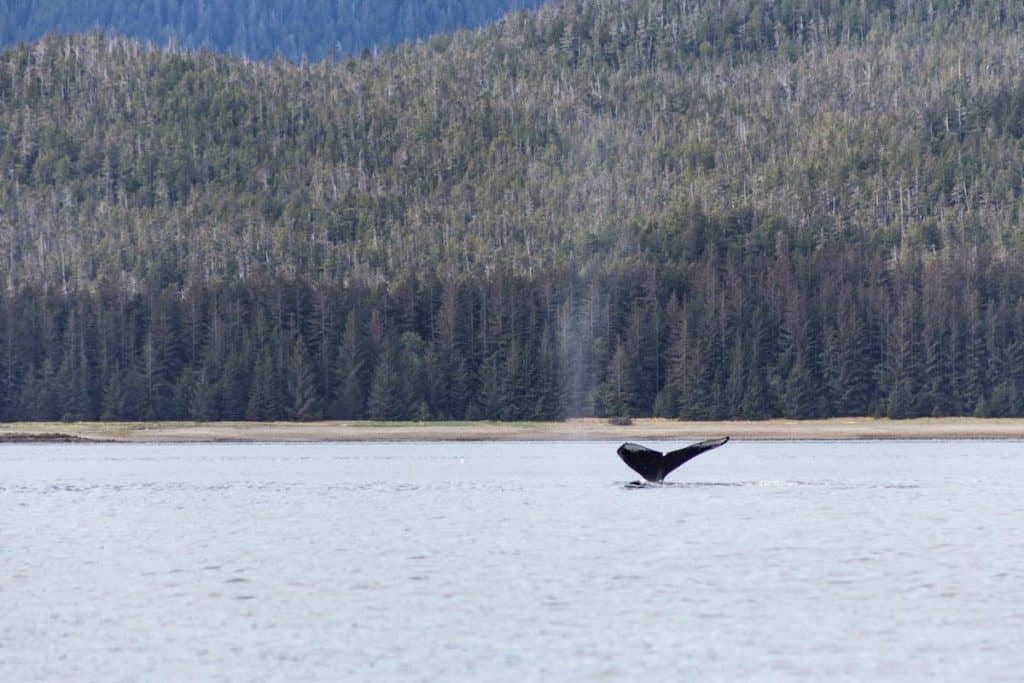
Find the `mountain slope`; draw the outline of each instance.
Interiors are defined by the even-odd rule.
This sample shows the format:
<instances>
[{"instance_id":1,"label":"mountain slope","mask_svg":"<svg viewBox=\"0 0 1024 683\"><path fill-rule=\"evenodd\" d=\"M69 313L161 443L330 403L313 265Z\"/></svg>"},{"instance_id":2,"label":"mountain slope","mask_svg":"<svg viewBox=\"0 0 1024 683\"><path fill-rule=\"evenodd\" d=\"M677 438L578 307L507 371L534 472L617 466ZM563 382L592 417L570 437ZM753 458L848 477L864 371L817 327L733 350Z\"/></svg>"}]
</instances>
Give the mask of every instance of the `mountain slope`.
<instances>
[{"instance_id":1,"label":"mountain slope","mask_svg":"<svg viewBox=\"0 0 1024 683\"><path fill-rule=\"evenodd\" d=\"M436 262L469 269L507 262L522 271L645 251L649 237L678 257L687 247L672 238L671 221L694 208L720 215L739 213L737 230L768 238L783 225L802 245L854 241L885 249L983 243L1018 248L1022 240L1017 208L1024 169L1016 62L1021 49L1016 20L971 9L926 20L879 11L863 39L841 18L760 19L760 30L734 28L717 44L709 7L690 15L681 4L658 20L661 3L589 3L511 18L488 30L338 65L253 64L215 56L147 51L130 42L97 36L54 38L0 57L0 158L19 185L6 185L7 217L31 213L49 241L70 240L65 251L88 259L85 272L48 251L16 264L13 279L93 277L108 255L88 253L106 243L119 250L130 239L130 270L193 253L194 246L212 252L211 276L283 265L294 272L327 269L330 276L379 276ZM15 249L28 255L40 241L21 225L12 232ZM182 226L156 241L144 239L154 220ZM117 217L118 231L110 233L108 215ZM69 195L54 204L55 187Z\"/></svg>"},{"instance_id":2,"label":"mountain slope","mask_svg":"<svg viewBox=\"0 0 1024 683\"><path fill-rule=\"evenodd\" d=\"M122 388L159 366L164 397L145 410L150 415L281 416L283 405L249 409L239 397L259 386L301 386L303 349L320 363L314 382L320 410L334 415L531 417L596 412L698 417L851 414L1020 414L1024 408L1024 286L1020 210L1024 157L1021 8L1004 2L936 2L927 7L876 2L785 3L581 0L507 18L489 27L338 64L252 63L209 54L156 51L102 36L51 38L0 56L0 157L4 170L0 271L9 292L8 395L35 395L68 367L64 381L89 387L74 410L52 403L32 414L101 414L112 376ZM93 310L111 310L106 331L74 323ZM36 296L49 303L45 313L18 314ZM191 315L189 343L171 330ZM407 396L398 377L420 377ZM241 356L228 359L225 328ZM229 360L248 372L227 380Z\"/></svg>"},{"instance_id":3,"label":"mountain slope","mask_svg":"<svg viewBox=\"0 0 1024 683\"><path fill-rule=\"evenodd\" d=\"M151 3L81 0L0 0L0 46L33 41L50 32L67 33L101 30L163 45L174 43L182 47L210 49L258 59L280 55L291 60L357 53L424 38L436 33L479 26L509 11L537 7L542 0L354 0L343 2L320 0L298 3L291 0L222 0L214 3L197 0L163 0Z\"/></svg>"}]
</instances>

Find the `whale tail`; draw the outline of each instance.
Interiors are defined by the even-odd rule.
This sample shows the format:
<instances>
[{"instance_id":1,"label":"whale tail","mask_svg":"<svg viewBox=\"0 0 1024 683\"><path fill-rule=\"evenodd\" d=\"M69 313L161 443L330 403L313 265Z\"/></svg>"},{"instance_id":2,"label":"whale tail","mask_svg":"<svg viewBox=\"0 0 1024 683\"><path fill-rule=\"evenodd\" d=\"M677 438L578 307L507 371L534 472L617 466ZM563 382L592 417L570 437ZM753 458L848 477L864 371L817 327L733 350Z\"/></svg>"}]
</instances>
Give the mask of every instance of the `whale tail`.
<instances>
[{"instance_id":1,"label":"whale tail","mask_svg":"<svg viewBox=\"0 0 1024 683\"><path fill-rule=\"evenodd\" d=\"M624 443L617 452L621 459L631 468L648 481L656 483L662 482L666 476L679 467L700 454L723 445L730 440L727 436L722 438L703 441L665 454L634 443Z\"/></svg>"}]
</instances>

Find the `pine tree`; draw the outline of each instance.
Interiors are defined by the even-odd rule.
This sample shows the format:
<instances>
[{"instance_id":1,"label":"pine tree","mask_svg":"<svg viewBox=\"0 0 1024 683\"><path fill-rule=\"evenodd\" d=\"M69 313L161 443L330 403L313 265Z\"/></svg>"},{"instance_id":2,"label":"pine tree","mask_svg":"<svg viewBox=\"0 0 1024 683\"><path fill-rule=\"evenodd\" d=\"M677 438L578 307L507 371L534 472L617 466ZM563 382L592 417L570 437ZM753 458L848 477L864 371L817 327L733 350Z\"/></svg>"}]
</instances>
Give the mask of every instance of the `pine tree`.
<instances>
[{"instance_id":1,"label":"pine tree","mask_svg":"<svg viewBox=\"0 0 1024 683\"><path fill-rule=\"evenodd\" d=\"M365 395L362 383L363 370L365 365L361 339L358 335L356 312L353 308L348 312L334 368L334 382L336 398L330 410L331 416L338 419L359 419L364 415Z\"/></svg>"},{"instance_id":2,"label":"pine tree","mask_svg":"<svg viewBox=\"0 0 1024 683\"><path fill-rule=\"evenodd\" d=\"M545 324L540 341L535 368L536 378L535 383L537 398L532 417L538 420L561 420L565 418L565 404L559 367L558 356L553 334Z\"/></svg>"},{"instance_id":3,"label":"pine tree","mask_svg":"<svg viewBox=\"0 0 1024 683\"><path fill-rule=\"evenodd\" d=\"M395 361L390 343L385 343L383 351L379 354L373 375L368 402L368 414L370 418L377 420L393 420L399 412L398 383L395 368Z\"/></svg>"},{"instance_id":4,"label":"pine tree","mask_svg":"<svg viewBox=\"0 0 1024 683\"><path fill-rule=\"evenodd\" d=\"M120 367L116 367L110 376L104 391L102 412L100 418L106 421L113 421L126 419L127 415L126 394Z\"/></svg>"},{"instance_id":5,"label":"pine tree","mask_svg":"<svg viewBox=\"0 0 1024 683\"><path fill-rule=\"evenodd\" d=\"M747 355L743 336L737 336L734 342L731 356L728 376L725 388L725 415L738 415L743 413L744 401L747 389L747 370L746 363Z\"/></svg>"},{"instance_id":6,"label":"pine tree","mask_svg":"<svg viewBox=\"0 0 1024 683\"><path fill-rule=\"evenodd\" d=\"M248 343L244 343L228 354L222 373L218 380L215 393L220 397L221 411L221 419L240 420L246 417L251 394L250 385L250 368L252 364L248 350Z\"/></svg>"},{"instance_id":7,"label":"pine tree","mask_svg":"<svg viewBox=\"0 0 1024 683\"><path fill-rule=\"evenodd\" d=\"M250 420L265 421L283 418L282 391L273 353L269 347L264 347L261 352L259 360L255 368L250 396L246 411L246 418Z\"/></svg>"},{"instance_id":8,"label":"pine tree","mask_svg":"<svg viewBox=\"0 0 1024 683\"><path fill-rule=\"evenodd\" d=\"M635 389L635 368L623 342L621 340L616 344L616 349L608 368L607 377L602 394L605 414L613 416L633 417L636 402Z\"/></svg>"},{"instance_id":9,"label":"pine tree","mask_svg":"<svg viewBox=\"0 0 1024 683\"><path fill-rule=\"evenodd\" d=\"M429 407L426 401L423 355L425 347L423 339L416 332L404 332L399 339L399 345L397 385L397 403L395 407L394 417L398 419L426 419L429 415Z\"/></svg>"},{"instance_id":10,"label":"pine tree","mask_svg":"<svg viewBox=\"0 0 1024 683\"><path fill-rule=\"evenodd\" d=\"M785 417L802 419L819 417L820 395L816 384L802 357L798 356L791 369L785 383L785 392L782 399L783 411Z\"/></svg>"},{"instance_id":11,"label":"pine tree","mask_svg":"<svg viewBox=\"0 0 1024 683\"><path fill-rule=\"evenodd\" d=\"M194 387L189 406L189 413L192 420L208 421L217 419L217 415L213 401L212 388L205 368L200 371L199 376Z\"/></svg>"},{"instance_id":12,"label":"pine tree","mask_svg":"<svg viewBox=\"0 0 1024 683\"><path fill-rule=\"evenodd\" d=\"M316 390L316 382L305 343L301 335L296 335L291 357L288 380L289 415L293 420L308 421L319 419L321 415L320 403Z\"/></svg>"}]
</instances>

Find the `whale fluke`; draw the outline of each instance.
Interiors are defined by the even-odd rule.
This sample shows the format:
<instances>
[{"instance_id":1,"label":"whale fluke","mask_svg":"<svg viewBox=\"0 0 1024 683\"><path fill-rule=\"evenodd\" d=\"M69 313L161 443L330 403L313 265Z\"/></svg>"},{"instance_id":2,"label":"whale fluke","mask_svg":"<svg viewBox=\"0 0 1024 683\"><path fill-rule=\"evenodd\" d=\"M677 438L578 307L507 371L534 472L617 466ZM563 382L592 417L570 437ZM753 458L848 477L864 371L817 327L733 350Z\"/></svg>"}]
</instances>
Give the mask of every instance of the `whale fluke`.
<instances>
[{"instance_id":1,"label":"whale fluke","mask_svg":"<svg viewBox=\"0 0 1024 683\"><path fill-rule=\"evenodd\" d=\"M700 454L723 445L729 441L729 437L707 440L665 454L634 443L624 443L617 452L621 459L631 468L649 482L661 483L667 475L688 461Z\"/></svg>"}]
</instances>

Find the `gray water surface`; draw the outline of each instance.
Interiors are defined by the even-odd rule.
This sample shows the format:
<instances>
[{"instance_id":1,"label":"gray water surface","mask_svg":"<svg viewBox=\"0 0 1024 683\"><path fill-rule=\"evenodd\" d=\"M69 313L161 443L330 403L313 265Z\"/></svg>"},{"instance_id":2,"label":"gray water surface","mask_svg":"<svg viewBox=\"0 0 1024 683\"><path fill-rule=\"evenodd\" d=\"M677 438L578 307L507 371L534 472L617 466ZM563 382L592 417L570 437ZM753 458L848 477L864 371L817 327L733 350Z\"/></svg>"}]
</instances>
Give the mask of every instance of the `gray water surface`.
<instances>
[{"instance_id":1,"label":"gray water surface","mask_svg":"<svg viewBox=\"0 0 1024 683\"><path fill-rule=\"evenodd\" d=\"M635 476L617 459L612 443L255 444L235 445L0 445L0 681L103 680L591 681L596 680L1021 680L1024 675L1024 444L1017 442L733 442L682 467L661 488L628 488Z\"/></svg>"}]
</instances>

